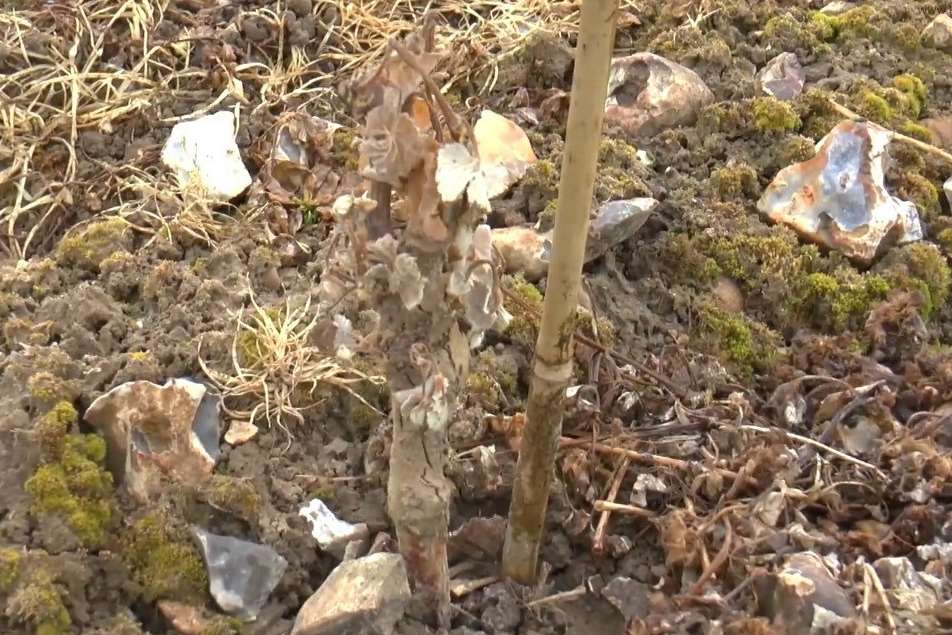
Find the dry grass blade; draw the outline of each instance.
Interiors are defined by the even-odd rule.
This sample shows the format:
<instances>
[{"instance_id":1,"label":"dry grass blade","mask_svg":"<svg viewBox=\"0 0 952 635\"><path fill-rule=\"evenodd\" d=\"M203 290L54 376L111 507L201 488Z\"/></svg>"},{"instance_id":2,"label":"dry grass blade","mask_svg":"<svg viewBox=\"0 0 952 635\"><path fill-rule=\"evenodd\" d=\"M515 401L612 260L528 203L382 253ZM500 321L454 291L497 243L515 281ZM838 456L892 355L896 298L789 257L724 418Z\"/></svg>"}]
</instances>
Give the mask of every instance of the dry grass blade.
<instances>
[{"instance_id":1,"label":"dry grass blade","mask_svg":"<svg viewBox=\"0 0 952 635\"><path fill-rule=\"evenodd\" d=\"M282 308L262 308L252 296L252 311L247 318L238 317L231 349L231 371L225 372L211 368L199 354L199 362L204 372L222 392L226 411L230 416L255 423L263 419L268 425L281 429L291 438L290 422L304 423L304 413L320 404L327 397L326 388L344 389L372 408L353 388L362 382L381 383L383 379L346 366L336 357L325 353L308 342L319 319L317 315L311 316L310 297L302 306L294 308L288 303Z\"/></svg>"}]
</instances>

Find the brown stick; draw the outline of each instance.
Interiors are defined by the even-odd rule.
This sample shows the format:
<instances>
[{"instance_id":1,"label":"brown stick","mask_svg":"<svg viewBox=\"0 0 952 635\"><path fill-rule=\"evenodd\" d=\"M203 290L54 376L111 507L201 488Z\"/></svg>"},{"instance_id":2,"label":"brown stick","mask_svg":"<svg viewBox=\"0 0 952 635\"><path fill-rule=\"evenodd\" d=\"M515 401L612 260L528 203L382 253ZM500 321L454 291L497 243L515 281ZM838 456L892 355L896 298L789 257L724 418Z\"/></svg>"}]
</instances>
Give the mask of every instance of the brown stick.
<instances>
[{"instance_id":1,"label":"brown stick","mask_svg":"<svg viewBox=\"0 0 952 635\"><path fill-rule=\"evenodd\" d=\"M391 209L392 189L391 185L387 183L373 181L371 187L371 195L377 204L375 209L370 213L367 219L367 224L368 240L373 241L391 232Z\"/></svg>"},{"instance_id":2,"label":"brown stick","mask_svg":"<svg viewBox=\"0 0 952 635\"><path fill-rule=\"evenodd\" d=\"M598 523L593 541L593 551L600 555L604 553L605 547L604 545L605 535L612 510L605 509L602 513ZM611 484L607 499L608 502L614 502L617 496L631 461L630 457L623 457Z\"/></svg>"},{"instance_id":3,"label":"brown stick","mask_svg":"<svg viewBox=\"0 0 952 635\"><path fill-rule=\"evenodd\" d=\"M626 456L638 463L684 470L689 470L695 463L679 459L634 451L629 449L610 446L599 443L593 443L588 439L577 439L562 437L559 444L563 448L584 446L605 454L612 454L618 456ZM737 472L723 468L714 467L708 469L731 479L745 479L748 484L757 484L756 480L752 478L743 476Z\"/></svg>"},{"instance_id":4,"label":"brown stick","mask_svg":"<svg viewBox=\"0 0 952 635\"><path fill-rule=\"evenodd\" d=\"M616 512L644 518L653 518L657 516L655 512L640 507L629 505L616 503L604 500L596 500L594 503L594 510L600 512Z\"/></svg>"},{"instance_id":5,"label":"brown stick","mask_svg":"<svg viewBox=\"0 0 952 635\"><path fill-rule=\"evenodd\" d=\"M732 527L730 521L725 519L725 533L724 542L721 548L710 563L705 569L699 578L692 586L688 593L691 595L700 595L706 583L723 565L727 560L729 556L732 543Z\"/></svg>"}]
</instances>

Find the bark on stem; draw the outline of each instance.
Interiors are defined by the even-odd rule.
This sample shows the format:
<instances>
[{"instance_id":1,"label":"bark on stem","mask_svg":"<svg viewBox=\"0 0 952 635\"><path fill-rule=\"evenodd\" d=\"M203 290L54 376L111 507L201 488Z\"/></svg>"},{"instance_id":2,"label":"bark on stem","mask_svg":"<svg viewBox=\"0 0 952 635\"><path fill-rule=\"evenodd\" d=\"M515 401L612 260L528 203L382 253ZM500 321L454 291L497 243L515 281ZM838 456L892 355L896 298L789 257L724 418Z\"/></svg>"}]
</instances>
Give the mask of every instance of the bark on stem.
<instances>
[{"instance_id":1,"label":"bark on stem","mask_svg":"<svg viewBox=\"0 0 952 635\"><path fill-rule=\"evenodd\" d=\"M527 410L527 423L519 456L503 556L503 572L520 583L534 582L555 458L561 430L563 397L571 373L572 337L591 206L615 30L615 14L619 0L585 0L582 5L580 29L560 184L557 214L539 337L537 342Z\"/></svg>"}]
</instances>

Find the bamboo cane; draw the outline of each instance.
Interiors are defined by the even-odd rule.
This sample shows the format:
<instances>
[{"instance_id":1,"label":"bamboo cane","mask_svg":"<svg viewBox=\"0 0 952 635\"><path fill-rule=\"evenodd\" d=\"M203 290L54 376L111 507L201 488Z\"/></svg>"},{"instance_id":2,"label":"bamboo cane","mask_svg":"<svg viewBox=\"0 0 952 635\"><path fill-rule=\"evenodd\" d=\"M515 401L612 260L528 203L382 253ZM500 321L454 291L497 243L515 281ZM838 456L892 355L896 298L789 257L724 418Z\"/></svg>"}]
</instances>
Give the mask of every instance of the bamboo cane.
<instances>
[{"instance_id":1,"label":"bamboo cane","mask_svg":"<svg viewBox=\"0 0 952 635\"><path fill-rule=\"evenodd\" d=\"M614 39L618 0L583 0L581 20L560 184L557 214L540 330L536 346L527 412L527 423L519 456L503 556L503 573L518 582L529 583L534 581L555 457L562 426L562 401L570 377L575 316L593 192Z\"/></svg>"}]
</instances>

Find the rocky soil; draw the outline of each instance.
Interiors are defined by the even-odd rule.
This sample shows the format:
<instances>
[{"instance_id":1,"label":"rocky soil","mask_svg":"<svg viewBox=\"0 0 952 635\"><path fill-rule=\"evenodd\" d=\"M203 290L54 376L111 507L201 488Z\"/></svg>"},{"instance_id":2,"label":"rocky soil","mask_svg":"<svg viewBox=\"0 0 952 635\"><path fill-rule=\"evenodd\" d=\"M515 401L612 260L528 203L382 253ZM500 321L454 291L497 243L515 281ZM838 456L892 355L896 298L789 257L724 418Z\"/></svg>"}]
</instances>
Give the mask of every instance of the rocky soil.
<instances>
[{"instance_id":1,"label":"rocky soil","mask_svg":"<svg viewBox=\"0 0 952 635\"><path fill-rule=\"evenodd\" d=\"M513 322L488 334L475 355L458 417L451 426L453 634L831 633L938 633L952 630L952 269L952 163L940 153L952 151L952 1L857 2L682 0L621 2L615 52L627 74L614 84L592 208L637 197L642 213L604 228L586 266L574 381L569 393L539 584L527 589L497 578L497 568L545 278L538 259L553 223L579 3L519 1L434 4L437 49L446 52L433 74L453 108L472 124L488 108L522 127L537 159L513 188L492 200L491 227L522 229L499 277ZM360 171L361 106L352 81L382 58L389 38L418 30L427 2L292 0L0 1L0 633L45 635L230 634L436 632L416 618L386 507L389 397L381 357L327 328L316 299L335 248L335 199L367 188ZM903 137L856 170L872 183L881 160L877 213L892 214L880 237L844 220L818 189L820 229L794 231L771 205L779 171L816 156L818 143L846 119L843 109ZM184 188L161 157L176 123L219 111L234 115L236 149L251 182L212 199ZM691 92L653 88L647 70L655 63L693 71ZM348 315L357 332L369 315ZM639 101L647 90L660 105Z\"/></svg>"}]
</instances>

